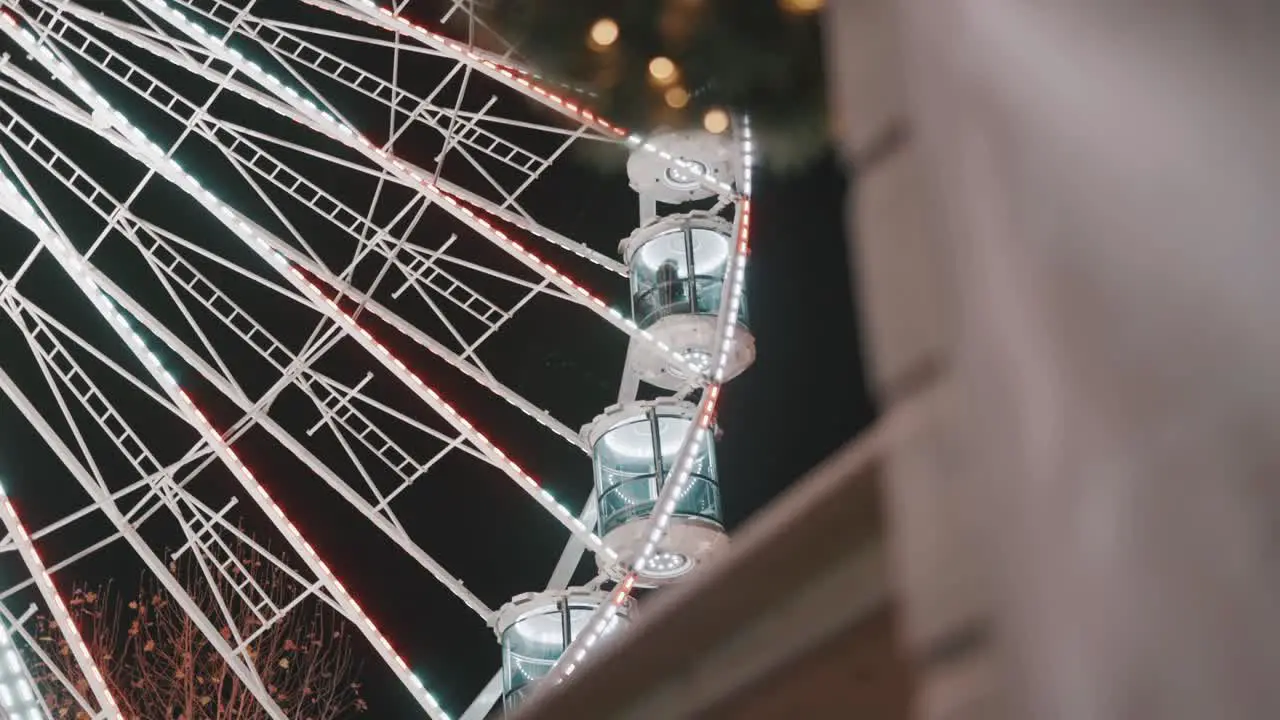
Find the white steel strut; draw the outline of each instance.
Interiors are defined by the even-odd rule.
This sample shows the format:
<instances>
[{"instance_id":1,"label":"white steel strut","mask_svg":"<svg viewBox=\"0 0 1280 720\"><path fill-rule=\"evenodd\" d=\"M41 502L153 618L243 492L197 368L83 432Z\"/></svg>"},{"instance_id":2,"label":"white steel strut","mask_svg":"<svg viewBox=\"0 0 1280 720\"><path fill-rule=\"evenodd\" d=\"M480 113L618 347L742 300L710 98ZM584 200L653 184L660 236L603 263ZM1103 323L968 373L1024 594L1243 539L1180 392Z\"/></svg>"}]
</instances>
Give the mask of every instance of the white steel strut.
<instances>
[{"instance_id":1,"label":"white steel strut","mask_svg":"<svg viewBox=\"0 0 1280 720\"><path fill-rule=\"evenodd\" d=\"M137 545L136 525L164 506L176 516L206 576L239 572L234 562L216 562L224 533L245 540L223 516L232 507L211 508L186 491L178 470L194 466L185 481L215 461L228 469L318 579L289 576L307 590L286 607L253 606L266 626L311 594L350 617L432 718L444 712L236 455L231 443L251 427L261 427L488 622L493 612L412 542L390 504L445 453L458 448L500 469L568 529L572 537L550 584L567 583L584 547L640 569L662 536L689 467L714 418L727 353L718 352L709 365L695 366L498 228L503 221L620 275L625 266L538 223L516 199L575 139L603 139L654 154L688 173L692 167L538 84L514 64L431 32L367 0L302 0L395 34L388 47L449 58L457 64L433 92L412 94L300 36L303 32L370 44L381 41L261 18L224 0L126 0L143 24L123 21L68 0L27 0L22 4L42 9L33 17L6 0L35 35L5 14L0 29L72 92L69 98L0 58L0 87L89 130L141 164L148 174L127 198L117 199L9 107L0 101L0 132L40 162L107 225L86 253L73 249L30 186L6 188L3 208L31 229L160 386L137 385L196 430L202 440L177 463L164 467L155 458L129 457L142 479L112 494L72 422L84 463L65 445L51 443L79 481L97 486L93 504L73 515L102 510L118 530L95 548L120 537ZM571 513L369 332L359 319L365 313L399 332L574 445L587 450L577 433L497 380L475 355L480 344L538 294L571 301L586 307L640 344L654 344L699 380L703 398L657 504L648 545L638 558L617 558L593 531L594 495L581 518ZM129 207L146 182L157 175L192 198L269 268L269 276L137 217ZM574 121L555 151L539 155L508 141L490 128L526 124L489 113L492 100L477 111L461 110L461 99L472 71L533 99ZM188 259L197 255L319 314L320 322L303 351L289 349ZM456 435L440 434L374 399L362 381L346 384L317 370L314 363L330 348L349 339L452 427ZM185 342L89 260L112 229L136 247L197 340ZM209 143L225 158L286 229L287 241L223 202L171 159L179 143L189 135ZM374 497L368 501L267 414L273 399L287 387L299 389L320 413L307 435L327 427ZM408 239L429 205L437 206L538 276L534 283L448 253L455 237L433 250ZM130 328L132 318L244 413L224 434L216 431ZM180 124L182 135L167 151L151 142L64 58L81 58ZM750 161L746 161L736 187L704 175L698 180L738 206L737 248L722 296L716 338L727 350L736 327L750 219ZM213 98L224 91L293 121L343 148L342 158L214 116ZM254 350L279 379L256 401L248 396L190 310L205 310ZM0 277L0 301L22 329L49 382L80 382L62 374L46 315L14 290L35 252L11 278ZM353 241L354 256L343 270L331 270L265 191L265 186L284 191ZM361 213L276 157L275 147L378 179L370 211ZM392 112L390 138L380 147L367 140L300 73L300 68L342 85ZM203 104L193 103L85 29L99 30L213 84L215 93ZM410 288L424 300L462 349L455 351L374 298L374 290L391 267L407 278L392 297ZM432 171L392 155L391 146L412 123L445 136ZM370 412L397 419L447 444L433 459L420 460L382 431ZM439 177L446 153L463 157L501 198L496 202ZM513 304L494 303L461 279L459 267L524 288L523 298ZM415 196L390 222L374 220L374 208L385 183L412 190ZM551 680L570 674L598 637L602 613L573 646ZM293 87L228 45L232 39L248 39L292 77ZM379 488L357 458L357 446L377 457L400 481L391 491ZM467 338L436 305L435 296L462 310L485 328L478 338ZM383 269L367 291L353 281L357 263L375 257ZM497 163L522 177L513 187L503 187L483 164ZM230 663L239 662L252 637L236 638L236 646L218 647ZM116 498L146 488L127 516L114 509ZM457 104L440 103L437 97L461 73ZM43 420L28 402L4 387L38 428ZM613 595L619 603L632 588L628 576ZM98 399L72 391L86 408ZM254 680L251 664L238 669ZM93 416L109 435L108 421Z\"/></svg>"},{"instance_id":2,"label":"white steel strut","mask_svg":"<svg viewBox=\"0 0 1280 720\"><path fill-rule=\"evenodd\" d=\"M294 89L212 36L177 9L160 0L137 0L221 61L267 90L265 94L232 80L229 75L220 75L219 86L244 97L267 109L292 119L359 154L382 171L424 194L438 206L522 264L547 279L582 305L639 342L651 344L695 377L701 374L700 369L640 328L632 321L565 275L558 269L496 228L481 214L473 210L456 195L444 189L434 178L434 173L402 160L381 148L374 147L367 138L302 96ZM184 63L184 69L206 74L213 72L202 66L196 68ZM186 119L188 129L203 115L202 111ZM71 86L72 92L81 93L80 87ZM172 91L165 91L167 95L176 96ZM34 48L35 39L28 41Z\"/></svg>"},{"instance_id":3,"label":"white steel strut","mask_svg":"<svg viewBox=\"0 0 1280 720\"><path fill-rule=\"evenodd\" d=\"M296 357L192 268L181 263L181 258L176 255L160 257L171 272L176 268L190 270L175 278L186 291L204 290L201 303L216 313L220 308L229 313L218 316L238 332L281 371L281 379L299 385L321 407L338 406L343 402L337 394L343 386L305 368ZM292 448L331 485L337 488L354 505L482 617L487 619L491 611L462 587L462 583L443 570L407 537L399 523L387 509L387 521L374 517L376 509L350 492L336 474L298 446L286 432L267 419L262 425L273 435ZM85 266L102 290L141 320L147 328L166 340L168 344L193 363L202 374L250 414L260 414L221 374L200 364L194 353L175 338L135 301L86 261ZM415 463L373 424L356 411L342 413L339 421L364 442L372 445L381 436L376 449L385 462L394 462L401 472ZM137 222L131 214L116 207L103 215L117 218L123 232L130 222ZM429 460L425 465L417 465L412 474L404 477L406 484L431 465ZM93 196L110 200L109 194L98 188ZM449 442L448 448L461 447L455 440L442 438ZM92 183L87 175L78 175L82 183ZM387 501L375 491L382 509ZM137 227L149 229L139 223ZM476 452L483 459L490 459Z\"/></svg>"},{"instance_id":4,"label":"white steel strut","mask_svg":"<svg viewBox=\"0 0 1280 720\"><path fill-rule=\"evenodd\" d=\"M97 701L103 715L118 720L124 720L100 670L80 636L79 631L56 589L11 501L0 491L0 522L15 541L19 552L31 576L37 579L37 587L69 647L74 660L86 679L90 690Z\"/></svg>"},{"instance_id":5,"label":"white steel strut","mask_svg":"<svg viewBox=\"0 0 1280 720\"><path fill-rule=\"evenodd\" d=\"M270 238L274 249L339 291L341 295L357 300L363 308L385 321L472 379L573 444L581 446L577 433L470 363L384 306L369 299L308 255L299 254L287 244ZM204 135L231 157L240 158L243 167L260 175L298 198L311 198L319 214L355 236L358 231L372 234L371 242L382 248L389 231L370 224L360 215L252 142L221 126L200 124L195 132ZM42 154L52 156L61 155L14 112L0 112L0 122L30 138L25 144L42 146ZM87 200L100 213L109 213L117 224L139 222L99 188ZM102 51L101 66L109 73L123 61L108 48L87 36L74 36L80 49L91 48ZM177 94L156 97L157 103L170 109L186 107L186 112L175 116L183 120L194 117L198 109ZM161 85L142 71L130 67L118 76L126 75L151 87L151 98ZM465 304L482 298L446 273L441 273L453 289L461 288L470 294ZM403 268L413 278L427 268L424 264ZM74 169L74 163L63 156L64 164ZM466 353L473 353L477 344L471 344ZM74 181L87 177L77 172ZM88 120L86 114L81 112L81 120ZM52 165L55 172L63 165Z\"/></svg>"},{"instance_id":6,"label":"white steel strut","mask_svg":"<svg viewBox=\"0 0 1280 720\"><path fill-rule=\"evenodd\" d=\"M20 43L82 100L110 122L111 131L100 127L93 128L103 137L117 142L117 146L184 191L203 206L225 227L261 257L301 295L310 298L315 307L361 346L417 397L422 400L495 462L516 483L595 552L613 556L613 551L476 428L381 343L274 249L283 243L222 202L173 161L95 91L81 75L54 55L47 45L37 44L33 34L10 23L0 22L0 29ZM302 458L308 455L283 432L277 438ZM136 317L146 317L145 309L135 304L125 306ZM124 303L123 292L117 289L111 294ZM482 223L467 209L462 212L472 217L473 223ZM452 199L446 196L444 205L452 205Z\"/></svg>"},{"instance_id":7,"label":"white steel strut","mask_svg":"<svg viewBox=\"0 0 1280 720\"><path fill-rule=\"evenodd\" d=\"M5 201L7 211L36 234L88 300L96 306L117 333L184 415L268 518L274 523L294 551L312 571L342 608L344 613L370 641L375 650L398 676L428 714L437 719L446 717L437 702L377 628L318 557L313 549L239 458L145 345L95 283L82 256L62 237L40 219L8 180L0 181L0 195ZM285 718L248 665L236 662L237 656L195 605L190 602L189 612L193 611L203 618L202 630L227 661L239 670L241 678L273 717ZM27 404L24 413L33 424L45 423L1 370L0 378L15 404ZM159 562L140 538L133 543L141 555L144 549L150 566ZM74 457L64 458L70 469L84 471ZM91 485L100 497L105 490L87 478L86 491ZM174 581L175 597L190 599ZM107 515L124 523L113 505Z\"/></svg>"}]
</instances>

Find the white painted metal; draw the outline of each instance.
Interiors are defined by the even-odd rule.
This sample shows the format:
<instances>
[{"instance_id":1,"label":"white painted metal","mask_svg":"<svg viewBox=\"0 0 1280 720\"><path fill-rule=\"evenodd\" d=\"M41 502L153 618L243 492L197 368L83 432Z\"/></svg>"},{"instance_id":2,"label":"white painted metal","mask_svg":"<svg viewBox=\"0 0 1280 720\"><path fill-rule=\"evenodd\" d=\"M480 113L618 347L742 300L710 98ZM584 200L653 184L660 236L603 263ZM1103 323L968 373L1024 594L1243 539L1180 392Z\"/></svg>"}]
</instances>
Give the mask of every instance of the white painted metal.
<instances>
[{"instance_id":1,"label":"white painted metal","mask_svg":"<svg viewBox=\"0 0 1280 720\"><path fill-rule=\"evenodd\" d=\"M94 712L92 706L75 685L41 647L37 641L23 625L37 612L37 605L31 604L21 616L16 616L0 604L0 616L9 627L0 629L11 642L15 635L21 638L38 662L42 663L87 716L94 717ZM33 689L38 687L29 665L23 664L23 676ZM53 718L43 693L37 693L36 698L46 717Z\"/></svg>"},{"instance_id":2,"label":"white painted metal","mask_svg":"<svg viewBox=\"0 0 1280 720\"><path fill-rule=\"evenodd\" d=\"M286 720L286 717L263 687L255 672L236 655L223 639L215 626L196 604L146 543L128 523L113 501L96 484L80 462L7 373L0 369L0 389L20 410L51 448L55 450L71 475L76 479L135 552L187 613L206 638L268 714L275 720Z\"/></svg>"},{"instance_id":3,"label":"white painted metal","mask_svg":"<svg viewBox=\"0 0 1280 720\"><path fill-rule=\"evenodd\" d=\"M699 419L712 413L724 365L697 366L499 228L504 223L618 276L626 265L542 224L519 198L575 141L588 140L636 150L651 172L693 173L697 196L720 195L722 204L743 200L722 167L695 164L593 115L575 102L546 89L509 54L500 57L423 30L364 1L303 0L359 22L351 33L260 17L252 0L129 0L108 12L69 0L7 0L0 29L29 59L0 58L0 138L0 159L21 187L1 187L2 209L36 234L39 243L17 270L0 276L0 307L25 338L70 437L64 438L42 411L0 367L0 386L90 496L91 503L30 534L34 541L99 512L111 522L115 532L47 568L55 572L123 538L205 631L213 627L137 531L153 516L176 521L205 581L230 580L232 592L214 598L224 619L232 602L247 604L262 622L255 634L209 639L273 717L280 717L246 656L249 643L310 597L347 616L433 719L447 715L236 455L233 445L251 429L261 429L488 623L494 612L414 542L394 502L455 449L504 473L571 532L548 588L564 588L588 548L609 568L620 560L595 533L594 491L580 517L568 511L368 331L366 320L392 329L571 444L586 451L582 437L496 377L479 357L487 342L531 303L572 302L624 333L632 348L687 371L687 391L705 388ZM127 367L18 289L40 259L55 259L137 362ZM163 461L141 429L131 426L93 373L103 367L174 418L197 439L177 460ZM37 119L51 114L113 148L143 175L125 194L79 164ZM216 247L150 221L137 206L145 188L174 187L201 205L203 223L231 242ZM174 161L198 143L225 161L267 213L256 217L224 202ZM22 172L5 146L32 160L100 224L94 235L70 237ZM173 310L167 321L94 261L104 243L127 244ZM265 289L278 304L306 317L311 333L301 346L272 331L258 308L241 302L225 289L224 276ZM228 428L216 430L152 352L167 351L241 414ZM98 92L109 82L178 128L177 140L158 147ZM338 86L392 116L386 142L376 147L347 121L344 106L320 87ZM508 116L494 99L464 104L463 95L483 82L532 99L567 119L544 124ZM229 549L232 539L283 571L299 589L287 603L274 604ZM256 505L297 555L285 558L267 551L238 528L229 513ZM452 428L447 433L384 401L370 387L374 375L392 380ZM453 63L434 88L407 90L399 77L402 52ZM323 176L300 168L299 157L375 187L367 211L337 196ZM222 115L219 97L251 102L260 112L293 120L303 132L292 136ZM411 130L436 132L443 142L431 169L398 158L393 146ZM396 64L389 77L369 72L334 49L344 42L393 49ZM375 371L351 381L320 369L338 345L355 345ZM197 496L192 481L220 468L253 503ZM134 471L124 484L100 468L88 437L105 435ZM304 397L318 416L307 428L288 428L272 411L286 392ZM442 211L467 229L435 247L422 243L428 209ZM445 330L434 334L391 305L408 290ZM517 270L467 259L465 251L479 239L503 251ZM206 92L165 83L137 58L180 69ZM331 443L351 469L345 473L319 458L308 444L315 435ZM483 194L449 181L447 169L461 163L483 180ZM394 438L389 423L407 427L441 449L433 453ZM634 399L640 377L629 360L620 394ZM330 229L323 246L296 220L303 216ZM550 139L536 150L508 137L513 130ZM265 377L249 377L236 365L250 357ZM267 71L240 51L248 48L280 69ZM357 280L359 268L379 267L375 281ZM412 199L385 212L391 192ZM30 585L29 580L0 591L0 600ZM487 289L495 282L516 292L499 297ZM242 345L233 352L218 339L229 335ZM335 263L329 246L341 243L345 256ZM726 283L725 308L738 302ZM12 536L0 549L23 549ZM488 708L480 697L466 715ZM690 432L681 459L700 435Z\"/></svg>"},{"instance_id":4,"label":"white painted metal","mask_svg":"<svg viewBox=\"0 0 1280 720\"><path fill-rule=\"evenodd\" d=\"M124 720L100 670L80 637L73 620L56 590L12 504L7 498L3 498L0 510L0 520L6 531L14 540L24 563L33 577L38 578L37 587L57 626L63 634L72 655L98 705L99 710L104 716ZM91 715L98 715L90 710Z\"/></svg>"}]
</instances>

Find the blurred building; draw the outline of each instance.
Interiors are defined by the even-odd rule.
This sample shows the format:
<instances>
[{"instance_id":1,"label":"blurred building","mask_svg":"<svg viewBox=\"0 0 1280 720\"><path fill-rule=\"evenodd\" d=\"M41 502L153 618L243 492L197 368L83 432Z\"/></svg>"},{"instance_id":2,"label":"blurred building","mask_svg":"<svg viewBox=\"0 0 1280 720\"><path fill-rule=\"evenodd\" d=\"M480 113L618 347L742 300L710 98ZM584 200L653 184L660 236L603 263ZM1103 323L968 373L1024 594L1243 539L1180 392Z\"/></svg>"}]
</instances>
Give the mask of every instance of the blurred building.
<instances>
[{"instance_id":1,"label":"blurred building","mask_svg":"<svg viewBox=\"0 0 1280 720\"><path fill-rule=\"evenodd\" d=\"M650 607L624 651L601 656L563 688L530 707L526 718L1014 718L1259 718L1280 716L1280 566L1275 562L1280 514L1280 285L1273 277L1280 264L1280 133L1280 8L1247 0L1177 0L1157 5L1109 0L1074 2L840 0L826 4L832 101L843 151L857 174L850 226L871 377L884 417L878 430L837 454L741 531L727 556Z\"/></svg>"}]
</instances>

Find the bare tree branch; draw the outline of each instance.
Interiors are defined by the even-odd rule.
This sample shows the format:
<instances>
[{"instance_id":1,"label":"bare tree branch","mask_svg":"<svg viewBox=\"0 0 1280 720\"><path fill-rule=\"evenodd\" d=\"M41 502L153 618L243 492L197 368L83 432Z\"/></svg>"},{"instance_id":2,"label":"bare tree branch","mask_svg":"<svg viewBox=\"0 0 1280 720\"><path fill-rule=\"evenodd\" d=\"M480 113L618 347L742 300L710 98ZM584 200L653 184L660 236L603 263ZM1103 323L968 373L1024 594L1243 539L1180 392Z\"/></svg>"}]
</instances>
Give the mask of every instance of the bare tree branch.
<instances>
[{"instance_id":1,"label":"bare tree branch","mask_svg":"<svg viewBox=\"0 0 1280 720\"><path fill-rule=\"evenodd\" d=\"M172 602L153 577L144 576L135 592L126 594L113 582L94 589L76 588L67 605L125 716L139 720L266 720L267 716L178 604ZM264 611L271 626L262 631L263 620L235 590L231 580L215 571L213 587L207 581L191 551L173 568L196 601L212 618L233 618L236 628L221 627L224 638L248 637L260 631L246 650L271 694L289 716L301 720L335 720L366 710L347 626L333 609L312 596L278 619ZM234 543L227 546L266 594L257 601L270 600L270 607L283 608L296 598L301 589L279 567L261 560L249 547ZM88 689L58 628L44 616L36 618L37 640L83 693ZM56 719L88 719L69 694L42 664L32 661L33 675ZM229 558L204 557L211 567ZM219 596L229 613L219 611Z\"/></svg>"}]
</instances>

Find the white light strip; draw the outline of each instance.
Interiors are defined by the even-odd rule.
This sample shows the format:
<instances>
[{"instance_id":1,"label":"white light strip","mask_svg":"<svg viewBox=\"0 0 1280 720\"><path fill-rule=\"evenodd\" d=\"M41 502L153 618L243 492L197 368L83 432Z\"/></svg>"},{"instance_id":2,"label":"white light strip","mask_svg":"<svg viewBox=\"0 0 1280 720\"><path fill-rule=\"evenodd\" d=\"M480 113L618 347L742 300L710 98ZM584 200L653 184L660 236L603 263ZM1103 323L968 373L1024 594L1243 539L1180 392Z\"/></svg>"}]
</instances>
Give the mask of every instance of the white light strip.
<instances>
[{"instance_id":1,"label":"white light strip","mask_svg":"<svg viewBox=\"0 0 1280 720\"><path fill-rule=\"evenodd\" d=\"M646 526L646 541L638 556L630 560L630 568L621 581L610 593L609 600L595 612L587 625L561 656L543 682L544 686L553 686L568 677L581 665L590 650L603 634L620 607L628 599L638 576L655 555L658 545L666 535L679 498L687 489L694 461L707 441L716 412L724 372L738 318L745 279L745 264L749 250L751 197L744 192L737 219L737 240L729 266L730 278L723 291L728 301L722 303L717 328L717 349L713 364L716 368L716 381L707 388L681 445ZM740 119L742 143L742 177L744 190L750 187L752 180L753 146L748 118Z\"/></svg>"},{"instance_id":2,"label":"white light strip","mask_svg":"<svg viewBox=\"0 0 1280 720\"><path fill-rule=\"evenodd\" d=\"M175 161L164 157L164 152L67 65L58 61L46 47L36 45L29 31L20 29L17 38L32 54L40 53L53 65L52 70L90 104L100 108L123 137L131 141L143 156L138 159L184 190L257 253L297 289L313 301L313 306L345 327L349 336L358 342L395 375L408 377L410 388L494 460L498 467L592 551L612 561L617 559L617 554L560 502L441 396L347 313L274 248L278 242L203 187ZM486 222L440 190L427 188L451 205L461 207L460 213L487 227ZM9 25L17 25L7 13L0 13ZM610 313L622 317L614 309Z\"/></svg>"},{"instance_id":3,"label":"white light strip","mask_svg":"<svg viewBox=\"0 0 1280 720\"><path fill-rule=\"evenodd\" d=\"M253 79L289 106L285 116L295 120L300 117L313 129L357 152L398 178L402 183L425 192L433 199L445 201L440 206L480 235L497 245L521 263L543 276L576 300L628 335L657 348L670 362L697 377L706 379L705 369L697 367L665 343L659 340L540 256L513 239L432 179L432 173L406 162L382 148L376 147L359 131L324 111L292 87L227 45L163 0L138 0L241 73ZM273 103L265 102L261 96L228 83L227 88L273 112L281 112L281 108ZM528 81L521 79L518 84L529 86ZM574 106L575 111L590 113Z\"/></svg>"},{"instance_id":4,"label":"white light strip","mask_svg":"<svg viewBox=\"0 0 1280 720\"><path fill-rule=\"evenodd\" d=\"M30 538L11 501L0 487L0 497L3 501L0 511L0 518L9 534L15 541L20 555L36 583L38 589L63 635L77 664L84 675L102 711L107 717L124 720L100 670L90 653ZM31 692L24 679L19 689L19 701L29 701ZM20 662L16 651L11 647L5 647L6 663ZM11 707L6 698L0 697L6 710ZM10 667L14 674L21 674L21 668ZM37 718L40 714L38 710L32 709Z\"/></svg>"},{"instance_id":5,"label":"white light strip","mask_svg":"<svg viewBox=\"0 0 1280 720\"><path fill-rule=\"evenodd\" d=\"M280 507L181 387L131 326L129 322L91 278L82 256L38 216L33 208L6 177L0 177L0 190L19 212L18 220L38 235L55 257L102 315L152 374L250 494L260 508L288 528L284 538L321 579L343 606L346 617L357 624L418 700L420 704L434 720L450 720L448 716L374 623L336 577ZM6 13L3 18L12 20Z\"/></svg>"},{"instance_id":6,"label":"white light strip","mask_svg":"<svg viewBox=\"0 0 1280 720\"><path fill-rule=\"evenodd\" d=\"M720 195L737 200L733 186L694 164L661 151L644 137L612 123L567 98L530 81L525 73L508 68L441 34L433 31L369 0L346 0L345 6L363 8L367 21L391 31L416 37L421 41L477 68L482 72L585 124L602 129L609 134L625 140L630 146L658 156L668 163L697 178L699 182ZM334 3L323 0L301 0L317 7L335 11Z\"/></svg>"}]
</instances>

